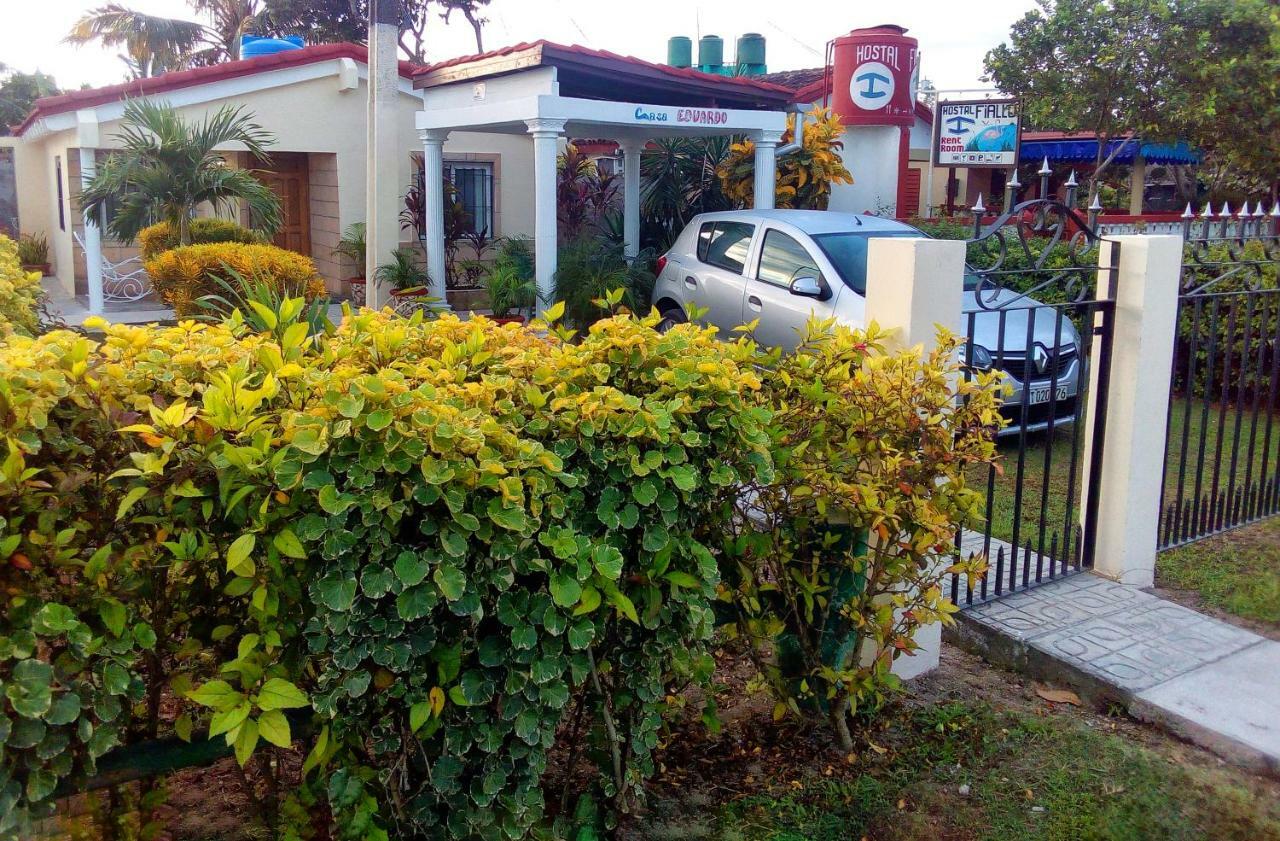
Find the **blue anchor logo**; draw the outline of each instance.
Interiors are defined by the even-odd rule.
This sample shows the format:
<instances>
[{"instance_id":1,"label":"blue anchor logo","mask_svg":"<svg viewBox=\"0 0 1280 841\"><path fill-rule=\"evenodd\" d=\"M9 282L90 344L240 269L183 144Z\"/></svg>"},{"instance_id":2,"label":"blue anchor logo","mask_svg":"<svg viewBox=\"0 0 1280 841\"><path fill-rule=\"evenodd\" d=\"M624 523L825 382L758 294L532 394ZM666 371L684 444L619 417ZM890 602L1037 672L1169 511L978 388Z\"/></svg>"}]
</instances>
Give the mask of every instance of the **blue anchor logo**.
<instances>
[{"instance_id":1,"label":"blue anchor logo","mask_svg":"<svg viewBox=\"0 0 1280 841\"><path fill-rule=\"evenodd\" d=\"M974 118L959 115L947 118L948 128L949 132L953 134L961 134L969 132L969 125L977 122Z\"/></svg>"},{"instance_id":2,"label":"blue anchor logo","mask_svg":"<svg viewBox=\"0 0 1280 841\"><path fill-rule=\"evenodd\" d=\"M888 92L883 90L879 90L875 87L878 82L889 86L892 82L891 78L885 76L872 70L859 76L857 76L855 80L860 83L865 83L865 88L859 93L862 97L870 99L877 99L887 96Z\"/></svg>"}]
</instances>

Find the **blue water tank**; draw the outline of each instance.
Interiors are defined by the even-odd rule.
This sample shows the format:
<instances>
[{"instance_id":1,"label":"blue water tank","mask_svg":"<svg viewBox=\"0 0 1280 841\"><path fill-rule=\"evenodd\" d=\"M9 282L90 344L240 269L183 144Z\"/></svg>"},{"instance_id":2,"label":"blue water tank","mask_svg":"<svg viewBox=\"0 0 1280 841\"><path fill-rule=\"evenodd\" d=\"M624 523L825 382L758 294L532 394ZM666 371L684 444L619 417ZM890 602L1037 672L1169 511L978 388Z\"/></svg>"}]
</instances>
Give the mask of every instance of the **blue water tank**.
<instances>
[{"instance_id":1,"label":"blue water tank","mask_svg":"<svg viewBox=\"0 0 1280 841\"><path fill-rule=\"evenodd\" d=\"M280 38L249 35L241 35L241 58L251 58L300 49L305 45L301 36L291 35Z\"/></svg>"}]
</instances>

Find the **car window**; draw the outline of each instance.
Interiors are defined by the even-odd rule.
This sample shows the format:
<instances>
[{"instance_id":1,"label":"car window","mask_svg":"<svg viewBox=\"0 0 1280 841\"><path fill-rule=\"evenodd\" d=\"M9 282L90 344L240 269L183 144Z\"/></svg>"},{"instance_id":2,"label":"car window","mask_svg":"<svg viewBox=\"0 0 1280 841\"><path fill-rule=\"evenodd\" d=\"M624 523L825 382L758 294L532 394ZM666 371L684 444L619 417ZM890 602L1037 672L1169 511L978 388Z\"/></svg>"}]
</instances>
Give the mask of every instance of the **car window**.
<instances>
[{"instance_id":1,"label":"car window","mask_svg":"<svg viewBox=\"0 0 1280 841\"><path fill-rule=\"evenodd\" d=\"M756 275L758 280L786 287L796 278L804 276L819 278L821 274L814 259L802 245L792 237L778 230L768 229L765 234Z\"/></svg>"},{"instance_id":2,"label":"car window","mask_svg":"<svg viewBox=\"0 0 1280 841\"><path fill-rule=\"evenodd\" d=\"M861 296L866 294L867 255L869 234L841 232L826 234L814 234L813 238L838 272L846 285ZM891 233L875 233L875 237L920 237L917 231L902 231Z\"/></svg>"},{"instance_id":3,"label":"car window","mask_svg":"<svg viewBox=\"0 0 1280 841\"><path fill-rule=\"evenodd\" d=\"M697 253L699 261L738 273L744 273L747 255L754 232L754 225L746 223L725 221L705 222L699 230Z\"/></svg>"}]
</instances>

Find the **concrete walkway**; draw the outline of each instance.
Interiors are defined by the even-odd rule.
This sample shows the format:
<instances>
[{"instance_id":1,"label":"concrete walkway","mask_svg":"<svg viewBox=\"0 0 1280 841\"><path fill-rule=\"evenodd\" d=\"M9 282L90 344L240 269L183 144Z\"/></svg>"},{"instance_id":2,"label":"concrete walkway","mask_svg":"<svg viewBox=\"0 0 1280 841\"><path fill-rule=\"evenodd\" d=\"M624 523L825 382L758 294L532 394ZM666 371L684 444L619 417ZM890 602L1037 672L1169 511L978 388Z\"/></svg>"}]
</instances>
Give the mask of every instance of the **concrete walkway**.
<instances>
[{"instance_id":1,"label":"concrete walkway","mask_svg":"<svg viewBox=\"0 0 1280 841\"><path fill-rule=\"evenodd\" d=\"M1238 764L1280 776L1280 644L1145 592L1085 572L965 610L948 634L952 641L996 663L1060 685L1069 685L1090 702L1120 704L1134 717L1163 727Z\"/></svg>"}]
</instances>

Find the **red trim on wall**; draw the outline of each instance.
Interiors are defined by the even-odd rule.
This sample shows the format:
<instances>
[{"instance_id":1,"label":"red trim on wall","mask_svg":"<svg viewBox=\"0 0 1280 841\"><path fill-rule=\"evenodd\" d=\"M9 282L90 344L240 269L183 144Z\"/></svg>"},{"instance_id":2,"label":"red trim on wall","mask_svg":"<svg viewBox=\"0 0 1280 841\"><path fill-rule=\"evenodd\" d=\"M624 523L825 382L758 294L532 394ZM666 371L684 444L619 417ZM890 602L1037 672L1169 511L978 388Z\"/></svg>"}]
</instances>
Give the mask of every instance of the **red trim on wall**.
<instances>
[{"instance_id":1,"label":"red trim on wall","mask_svg":"<svg viewBox=\"0 0 1280 841\"><path fill-rule=\"evenodd\" d=\"M898 168L897 187L895 205L895 213L898 219L910 218L916 211L913 207L909 212L904 213L908 190L907 175L909 167L910 149L910 126L901 126L898 153Z\"/></svg>"},{"instance_id":2,"label":"red trim on wall","mask_svg":"<svg viewBox=\"0 0 1280 841\"><path fill-rule=\"evenodd\" d=\"M368 55L365 46L350 43L315 45L279 53L182 71L172 72L153 77L97 88L74 91L37 100L29 114L14 130L14 134L21 135L37 120L43 117L106 104L128 98L146 96L286 68L341 58L349 58L367 65ZM399 76L410 80L421 68L409 62L399 61Z\"/></svg>"}]
</instances>

